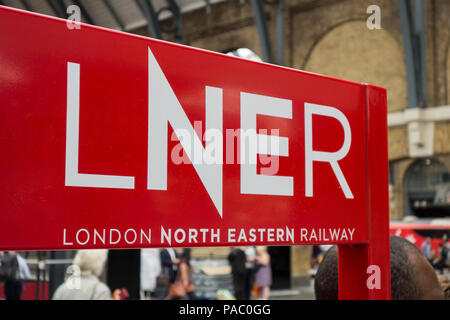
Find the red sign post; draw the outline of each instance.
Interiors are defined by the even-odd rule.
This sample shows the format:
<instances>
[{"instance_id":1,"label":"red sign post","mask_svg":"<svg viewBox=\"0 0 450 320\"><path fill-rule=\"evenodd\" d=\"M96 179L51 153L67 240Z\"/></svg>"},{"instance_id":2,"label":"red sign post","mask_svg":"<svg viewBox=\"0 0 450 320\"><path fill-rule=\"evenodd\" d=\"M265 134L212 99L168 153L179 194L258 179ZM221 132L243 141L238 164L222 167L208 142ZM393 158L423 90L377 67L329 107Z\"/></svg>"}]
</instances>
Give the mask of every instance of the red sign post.
<instances>
[{"instance_id":1,"label":"red sign post","mask_svg":"<svg viewBox=\"0 0 450 320\"><path fill-rule=\"evenodd\" d=\"M85 25L78 29L68 27L65 20L0 7L0 138L2 149L0 160L0 250L35 250L50 249L175 247L252 245L339 244L339 298L386 299L390 297L389 231L387 165L387 120L386 91L381 88L246 60L166 42ZM379 273L379 279L370 284L371 274Z\"/></svg>"}]
</instances>

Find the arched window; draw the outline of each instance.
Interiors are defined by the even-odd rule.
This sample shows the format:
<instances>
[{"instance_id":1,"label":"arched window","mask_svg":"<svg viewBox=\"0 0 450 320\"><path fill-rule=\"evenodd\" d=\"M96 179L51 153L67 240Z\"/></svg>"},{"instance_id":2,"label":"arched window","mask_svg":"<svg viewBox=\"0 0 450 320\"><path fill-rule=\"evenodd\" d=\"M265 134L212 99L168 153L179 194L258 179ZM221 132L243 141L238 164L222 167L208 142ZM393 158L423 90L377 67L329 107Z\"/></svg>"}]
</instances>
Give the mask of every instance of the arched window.
<instances>
[{"instance_id":1,"label":"arched window","mask_svg":"<svg viewBox=\"0 0 450 320\"><path fill-rule=\"evenodd\" d=\"M435 217L450 216L450 175L448 170L445 165L435 159L426 158L415 161L408 169L405 176L405 215L413 215L424 218L427 217Z\"/></svg>"}]
</instances>

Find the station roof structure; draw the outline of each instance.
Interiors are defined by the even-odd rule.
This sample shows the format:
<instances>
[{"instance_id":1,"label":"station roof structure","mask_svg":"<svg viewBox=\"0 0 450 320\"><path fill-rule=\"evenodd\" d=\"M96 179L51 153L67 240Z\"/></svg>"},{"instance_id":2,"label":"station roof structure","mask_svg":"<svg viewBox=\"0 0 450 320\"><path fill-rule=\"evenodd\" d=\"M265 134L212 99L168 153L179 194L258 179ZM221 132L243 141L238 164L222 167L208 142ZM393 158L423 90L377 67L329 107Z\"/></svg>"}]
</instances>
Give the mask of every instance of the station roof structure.
<instances>
[{"instance_id":1,"label":"station roof structure","mask_svg":"<svg viewBox=\"0 0 450 320\"><path fill-rule=\"evenodd\" d=\"M181 14L202 8L209 10L212 4L224 1L225 0L96 0L98 1L86 0L0 0L0 5L3 5L29 11L62 18L68 18L66 10L71 5L77 5L82 10L82 22L96 25L116 30L129 31L145 26L151 23L151 19L155 18L162 20L169 18L172 14L173 10L178 10ZM149 17L148 13L153 11L154 16Z\"/></svg>"}]
</instances>

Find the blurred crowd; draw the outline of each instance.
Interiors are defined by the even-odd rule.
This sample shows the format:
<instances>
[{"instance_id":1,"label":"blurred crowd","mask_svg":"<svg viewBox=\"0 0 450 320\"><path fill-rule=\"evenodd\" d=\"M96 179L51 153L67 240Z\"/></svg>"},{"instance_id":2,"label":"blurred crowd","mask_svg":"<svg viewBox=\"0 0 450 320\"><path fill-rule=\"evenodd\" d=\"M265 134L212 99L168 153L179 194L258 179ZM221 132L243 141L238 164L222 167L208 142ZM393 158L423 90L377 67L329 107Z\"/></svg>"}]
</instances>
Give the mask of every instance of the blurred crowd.
<instances>
[{"instance_id":1,"label":"blurred crowd","mask_svg":"<svg viewBox=\"0 0 450 320\"><path fill-rule=\"evenodd\" d=\"M141 249L140 284L140 299L174 300L183 299L213 299L195 295L194 274L194 267L191 263L191 249L187 248L176 250L172 248L156 249ZM110 288L105 281L105 269L108 257L108 250L95 249L97 250L78 250L72 262L66 269L64 282L58 286L49 298L55 300L122 300L130 297L127 288ZM269 255L266 247L232 248L228 258L230 265L221 267L222 272L229 275L231 270L234 287L234 293L231 287L218 287L215 299L224 300L247 299L258 297L265 300L269 297L272 278ZM8 300L19 300L22 296L25 281L33 281L26 259L19 253L12 251L0 253L0 279L4 284L4 297Z\"/></svg>"},{"instance_id":2,"label":"blurred crowd","mask_svg":"<svg viewBox=\"0 0 450 320\"><path fill-rule=\"evenodd\" d=\"M447 235L444 235L441 242L438 243L438 248L437 252L433 250L430 237L427 237L425 242L422 244L421 249L425 257L436 270L441 274L443 274L445 269L448 269L450 266L449 255L448 255L450 248L450 244L449 244Z\"/></svg>"},{"instance_id":3,"label":"blurred crowd","mask_svg":"<svg viewBox=\"0 0 450 320\"><path fill-rule=\"evenodd\" d=\"M239 300L249 300L253 296L262 299L268 299L270 295L270 287L272 283L272 273L270 261L270 256L265 246L259 246L257 247L249 246L247 247L233 247L228 257L228 259L232 269L233 282L235 298Z\"/></svg>"},{"instance_id":4,"label":"blurred crowd","mask_svg":"<svg viewBox=\"0 0 450 320\"><path fill-rule=\"evenodd\" d=\"M441 293L446 299L450 299L450 260L449 256L450 244L445 234L437 246L432 247L430 237L419 248L407 240L399 237L391 236L391 284L393 298L420 299L418 292L430 293L434 290L438 290L436 297ZM194 283L194 267L191 263L191 249L187 248L178 251L172 248L162 249L141 249L140 279L141 299L177 300L182 299L212 299L197 295ZM56 290L50 298L56 300L122 300L130 297L127 288L109 288L103 277L109 250L79 250L67 270L65 280ZM232 247L227 259L229 264L227 274L231 272L232 282L232 291L221 287L217 291L216 299L234 300L269 299L272 281L271 257L266 246ZM315 271L314 288L317 299L337 299L337 246L313 246L311 258L311 269ZM25 282L31 279L30 270L24 257L15 251L0 252L0 278L4 284L4 297L8 300L20 300ZM412 287L406 294L402 288ZM420 279L429 279L422 284ZM424 288L434 284L433 288ZM412 296L414 289L417 294Z\"/></svg>"}]
</instances>

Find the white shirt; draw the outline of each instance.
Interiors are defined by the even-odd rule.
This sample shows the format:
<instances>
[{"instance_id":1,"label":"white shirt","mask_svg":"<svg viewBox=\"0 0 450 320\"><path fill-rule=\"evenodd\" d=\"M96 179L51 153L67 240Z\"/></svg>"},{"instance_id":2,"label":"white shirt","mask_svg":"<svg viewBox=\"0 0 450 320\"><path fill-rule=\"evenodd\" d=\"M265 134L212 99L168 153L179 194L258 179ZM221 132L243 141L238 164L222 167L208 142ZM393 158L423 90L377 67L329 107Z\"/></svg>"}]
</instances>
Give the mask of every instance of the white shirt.
<instances>
[{"instance_id":1,"label":"white shirt","mask_svg":"<svg viewBox=\"0 0 450 320\"><path fill-rule=\"evenodd\" d=\"M161 270L161 261L159 251L158 249L151 248L147 249L141 249L141 269L140 274L141 288L142 290L151 291L155 289L156 285L156 277L160 274Z\"/></svg>"},{"instance_id":2,"label":"white shirt","mask_svg":"<svg viewBox=\"0 0 450 320\"><path fill-rule=\"evenodd\" d=\"M170 256L172 261L175 259L176 259L176 254L173 248L168 248L167 250Z\"/></svg>"},{"instance_id":3,"label":"white shirt","mask_svg":"<svg viewBox=\"0 0 450 320\"><path fill-rule=\"evenodd\" d=\"M18 253L17 255L18 268L17 273L17 278L21 280L26 280L31 278L31 276L30 271L25 259L20 255Z\"/></svg>"},{"instance_id":4,"label":"white shirt","mask_svg":"<svg viewBox=\"0 0 450 320\"><path fill-rule=\"evenodd\" d=\"M253 246L249 246L244 249L245 254L247 259L251 259L253 261L246 261L245 265L246 269L253 269L255 264L254 261L256 257L256 251L254 247Z\"/></svg>"}]
</instances>

